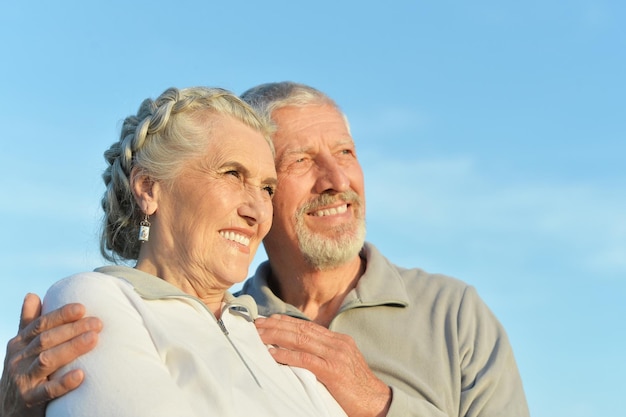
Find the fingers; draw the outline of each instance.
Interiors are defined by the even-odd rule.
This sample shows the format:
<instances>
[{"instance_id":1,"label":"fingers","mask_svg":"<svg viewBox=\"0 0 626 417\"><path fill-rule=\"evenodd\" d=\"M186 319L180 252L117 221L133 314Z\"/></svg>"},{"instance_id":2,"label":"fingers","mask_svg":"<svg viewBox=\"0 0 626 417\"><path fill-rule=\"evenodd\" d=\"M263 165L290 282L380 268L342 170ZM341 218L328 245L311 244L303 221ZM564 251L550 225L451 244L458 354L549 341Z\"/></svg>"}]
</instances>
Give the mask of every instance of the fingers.
<instances>
[{"instance_id":1,"label":"fingers","mask_svg":"<svg viewBox=\"0 0 626 417\"><path fill-rule=\"evenodd\" d=\"M274 315L267 318L260 318L255 321L255 324L263 342L269 345L275 345L281 348L310 353L322 357L330 354L335 351L337 347L350 342L351 338L345 335L331 331L315 323L283 315Z\"/></svg>"},{"instance_id":2,"label":"fingers","mask_svg":"<svg viewBox=\"0 0 626 417\"><path fill-rule=\"evenodd\" d=\"M76 303L72 303L59 308L42 316L39 316L40 308L37 315L30 319L30 321L20 332L25 340L29 340L48 330L61 326L65 324L74 322L82 318L85 313L85 309L83 305ZM32 312L31 307L26 305L27 298L23 307L23 315L25 310L27 314ZM25 316L22 317L22 322L26 321L31 317Z\"/></svg>"},{"instance_id":3,"label":"fingers","mask_svg":"<svg viewBox=\"0 0 626 417\"><path fill-rule=\"evenodd\" d=\"M20 331L38 317L40 316L41 312L41 300L36 294L28 293L25 297L22 307L19 326Z\"/></svg>"},{"instance_id":4,"label":"fingers","mask_svg":"<svg viewBox=\"0 0 626 417\"><path fill-rule=\"evenodd\" d=\"M348 336L333 332L321 326L311 322L282 315L276 315L268 318L258 319L254 322L262 340L265 344L274 346L269 350L275 360L284 364L306 368L310 370L320 377L327 371L338 358L344 352L354 349L352 339Z\"/></svg>"},{"instance_id":5,"label":"fingers","mask_svg":"<svg viewBox=\"0 0 626 417\"><path fill-rule=\"evenodd\" d=\"M50 330L42 335L54 334L50 338L51 341L43 345L36 345L34 352L39 352L26 373L36 380L45 379L61 368L80 356L90 351L97 345L98 339L98 332L93 330L87 330L95 326L89 322L99 323L99 320L92 318L85 318L69 325L65 325L58 328ZM62 380L58 383L63 387L67 386L72 387L71 381L75 381L71 378Z\"/></svg>"},{"instance_id":6,"label":"fingers","mask_svg":"<svg viewBox=\"0 0 626 417\"><path fill-rule=\"evenodd\" d=\"M102 323L99 319L92 317L83 318L86 309L80 304L69 304L40 317L41 306L39 298L33 294L27 294L22 309L20 328L18 335L11 339L7 347L6 364L10 365L15 378L21 380L22 390L26 387L34 387L32 396L41 397L40 389L56 391L65 387L72 387L72 378L61 380L51 385L47 384L47 378L60 368L85 353L93 349L97 345L98 335L102 328ZM60 384L60 389L55 387Z\"/></svg>"},{"instance_id":7,"label":"fingers","mask_svg":"<svg viewBox=\"0 0 626 417\"><path fill-rule=\"evenodd\" d=\"M307 369L315 374L319 381L323 383L339 403L350 416L385 416L391 400L391 389L374 375L354 341L350 336L334 332L314 323L282 315L275 315L270 317L254 320L263 343L276 346L269 351L277 362Z\"/></svg>"},{"instance_id":8,"label":"fingers","mask_svg":"<svg viewBox=\"0 0 626 417\"><path fill-rule=\"evenodd\" d=\"M78 320L83 316L85 311L83 306L79 304L70 304L41 317L41 302L38 296L34 294L26 294L22 307L18 334L10 340L7 346L7 353L6 358L12 357L18 361L22 358L37 355L44 350L64 342L81 333L90 330L99 331L98 327L102 325L92 321L75 326L73 333L66 328L59 331L58 327ZM50 333L46 332L56 329Z\"/></svg>"},{"instance_id":9,"label":"fingers","mask_svg":"<svg viewBox=\"0 0 626 417\"><path fill-rule=\"evenodd\" d=\"M29 294L26 298L23 307L19 334L11 342L14 349L23 349L26 345L25 355L36 355L45 350L63 343L83 333L90 331L100 332L102 326L100 320L93 318L81 319L85 313L85 308L80 304L69 304L42 316L39 316L41 310L39 299L35 294Z\"/></svg>"},{"instance_id":10,"label":"fingers","mask_svg":"<svg viewBox=\"0 0 626 417\"><path fill-rule=\"evenodd\" d=\"M84 378L83 370L75 370L59 375L53 374L79 356L94 348L98 340L98 334L102 328L102 321L93 317L85 317L85 307L79 304L69 304L47 314L41 316L41 300L36 294L27 294L22 307L18 334L8 342L5 364L0 382L0 415L43 415L42 406L45 402L63 395L79 386ZM14 414L6 410L18 410Z\"/></svg>"},{"instance_id":11,"label":"fingers","mask_svg":"<svg viewBox=\"0 0 626 417\"><path fill-rule=\"evenodd\" d=\"M38 385L33 389L25 393L24 398L24 402L32 406L46 403L51 400L59 397L77 388L81 384L84 379L84 372L81 370L73 370L63 375Z\"/></svg>"}]
</instances>

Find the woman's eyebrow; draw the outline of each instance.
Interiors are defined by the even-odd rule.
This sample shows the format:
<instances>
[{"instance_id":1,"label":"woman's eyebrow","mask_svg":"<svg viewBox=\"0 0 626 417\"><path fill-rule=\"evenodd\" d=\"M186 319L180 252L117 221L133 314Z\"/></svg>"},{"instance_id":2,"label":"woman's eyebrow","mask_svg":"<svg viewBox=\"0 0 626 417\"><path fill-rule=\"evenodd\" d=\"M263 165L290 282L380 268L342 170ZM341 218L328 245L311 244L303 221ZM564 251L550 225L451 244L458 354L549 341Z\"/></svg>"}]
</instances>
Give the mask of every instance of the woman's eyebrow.
<instances>
[{"instance_id":1,"label":"woman's eyebrow","mask_svg":"<svg viewBox=\"0 0 626 417\"><path fill-rule=\"evenodd\" d=\"M242 173L244 176L249 177L251 173L247 167L241 163L237 161L227 161L221 166L224 168L233 168ZM276 186L278 182L277 177L268 177L260 181L263 185L271 185Z\"/></svg>"}]
</instances>

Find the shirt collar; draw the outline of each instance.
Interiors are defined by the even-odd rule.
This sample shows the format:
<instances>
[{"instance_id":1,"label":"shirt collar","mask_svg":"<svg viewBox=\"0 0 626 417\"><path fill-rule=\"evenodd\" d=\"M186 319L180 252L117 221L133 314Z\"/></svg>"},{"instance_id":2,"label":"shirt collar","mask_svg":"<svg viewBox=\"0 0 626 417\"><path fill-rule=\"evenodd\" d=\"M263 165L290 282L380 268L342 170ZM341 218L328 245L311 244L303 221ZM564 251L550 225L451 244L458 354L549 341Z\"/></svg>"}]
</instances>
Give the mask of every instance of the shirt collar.
<instances>
[{"instance_id":1,"label":"shirt collar","mask_svg":"<svg viewBox=\"0 0 626 417\"><path fill-rule=\"evenodd\" d=\"M373 244L365 242L360 255L366 262L366 270L359 280L356 287L347 294L340 308L340 312L354 307L385 305L399 307L407 307L410 302L398 268L381 254ZM268 280L271 275L271 267L267 260L258 266L254 276L246 281L241 292L252 296L257 302L260 314L267 316L273 314L287 314L295 317L306 318L297 308L283 301L269 288Z\"/></svg>"}]
</instances>

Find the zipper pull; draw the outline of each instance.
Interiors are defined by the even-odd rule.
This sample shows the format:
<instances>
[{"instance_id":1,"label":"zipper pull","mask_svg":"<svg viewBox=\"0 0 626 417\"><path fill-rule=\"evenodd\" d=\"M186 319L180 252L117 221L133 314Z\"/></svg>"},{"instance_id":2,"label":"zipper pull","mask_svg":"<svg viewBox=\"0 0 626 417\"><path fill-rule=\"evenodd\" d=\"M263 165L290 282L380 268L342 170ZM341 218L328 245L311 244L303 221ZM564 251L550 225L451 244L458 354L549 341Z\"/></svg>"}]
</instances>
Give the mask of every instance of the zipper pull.
<instances>
[{"instance_id":1,"label":"zipper pull","mask_svg":"<svg viewBox=\"0 0 626 417\"><path fill-rule=\"evenodd\" d=\"M229 333L226 327L221 318L220 318L216 320L218 321L217 322L222 331L225 335L228 335Z\"/></svg>"}]
</instances>

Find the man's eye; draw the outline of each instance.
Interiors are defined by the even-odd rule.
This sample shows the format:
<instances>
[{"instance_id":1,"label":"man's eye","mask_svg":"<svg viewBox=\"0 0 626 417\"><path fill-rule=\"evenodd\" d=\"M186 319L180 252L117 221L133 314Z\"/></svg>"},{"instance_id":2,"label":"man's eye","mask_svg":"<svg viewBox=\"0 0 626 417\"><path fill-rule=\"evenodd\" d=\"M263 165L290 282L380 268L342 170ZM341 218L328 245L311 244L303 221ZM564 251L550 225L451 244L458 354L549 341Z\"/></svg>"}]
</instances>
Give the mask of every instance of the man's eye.
<instances>
[{"instance_id":1,"label":"man's eye","mask_svg":"<svg viewBox=\"0 0 626 417\"><path fill-rule=\"evenodd\" d=\"M240 178L241 176L240 172L235 170L231 170L226 172L226 175L231 175L237 178Z\"/></svg>"}]
</instances>

